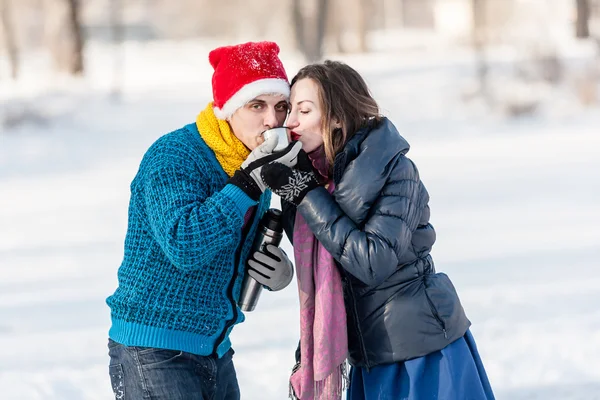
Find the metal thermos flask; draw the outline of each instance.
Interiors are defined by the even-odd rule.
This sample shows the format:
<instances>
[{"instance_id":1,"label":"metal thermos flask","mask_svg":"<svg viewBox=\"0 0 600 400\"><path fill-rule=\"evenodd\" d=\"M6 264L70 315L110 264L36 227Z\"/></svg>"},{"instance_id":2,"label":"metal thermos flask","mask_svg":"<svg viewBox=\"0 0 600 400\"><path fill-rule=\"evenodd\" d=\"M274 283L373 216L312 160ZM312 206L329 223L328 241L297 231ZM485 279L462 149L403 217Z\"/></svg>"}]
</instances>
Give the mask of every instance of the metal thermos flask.
<instances>
[{"instance_id":1,"label":"metal thermos flask","mask_svg":"<svg viewBox=\"0 0 600 400\"><path fill-rule=\"evenodd\" d=\"M264 215L260 221L250 254L251 257L257 251L265 252L264 249L268 244L279 246L283 233L283 229L281 219L281 211L277 209L271 208ZM262 285L249 275L246 271L238 304L242 311L254 311L262 290Z\"/></svg>"}]
</instances>

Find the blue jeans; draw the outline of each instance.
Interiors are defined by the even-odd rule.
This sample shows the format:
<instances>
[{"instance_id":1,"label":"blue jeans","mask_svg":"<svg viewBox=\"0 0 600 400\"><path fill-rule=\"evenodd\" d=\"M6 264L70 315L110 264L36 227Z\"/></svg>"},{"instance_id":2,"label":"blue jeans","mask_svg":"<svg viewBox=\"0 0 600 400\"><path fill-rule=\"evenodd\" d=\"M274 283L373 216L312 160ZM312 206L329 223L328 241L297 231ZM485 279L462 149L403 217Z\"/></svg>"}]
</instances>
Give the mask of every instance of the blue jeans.
<instances>
[{"instance_id":1,"label":"blue jeans","mask_svg":"<svg viewBox=\"0 0 600 400\"><path fill-rule=\"evenodd\" d=\"M108 346L110 359L109 372L113 391L116 399L125 400L167 400L240 400L240 394L236 374L232 358L234 353L232 348L220 359L215 356L201 356L180 351L143 347L125 346L109 339Z\"/></svg>"}]
</instances>

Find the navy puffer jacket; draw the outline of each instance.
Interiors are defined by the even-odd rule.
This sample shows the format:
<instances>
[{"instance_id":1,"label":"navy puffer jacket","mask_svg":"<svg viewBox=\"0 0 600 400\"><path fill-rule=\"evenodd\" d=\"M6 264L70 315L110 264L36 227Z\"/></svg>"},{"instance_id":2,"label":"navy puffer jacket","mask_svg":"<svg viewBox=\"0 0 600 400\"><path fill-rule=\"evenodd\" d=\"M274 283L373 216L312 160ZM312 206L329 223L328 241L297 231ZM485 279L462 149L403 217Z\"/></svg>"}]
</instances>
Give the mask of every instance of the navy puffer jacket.
<instances>
[{"instance_id":1,"label":"navy puffer jacket","mask_svg":"<svg viewBox=\"0 0 600 400\"><path fill-rule=\"evenodd\" d=\"M441 349L464 335L470 324L465 314L453 285L445 273L436 273L430 252L435 240L435 231L429 221L428 195L414 163L405 156L410 146L388 119L384 118L379 122L371 121L370 126L357 132L335 158L334 167L335 192L331 196L324 187L310 191L296 209L288 203L282 204L286 231L291 239L295 212L300 212L317 238L335 259L342 273L348 325L349 359L352 365L369 368L378 365L416 358Z\"/></svg>"}]
</instances>

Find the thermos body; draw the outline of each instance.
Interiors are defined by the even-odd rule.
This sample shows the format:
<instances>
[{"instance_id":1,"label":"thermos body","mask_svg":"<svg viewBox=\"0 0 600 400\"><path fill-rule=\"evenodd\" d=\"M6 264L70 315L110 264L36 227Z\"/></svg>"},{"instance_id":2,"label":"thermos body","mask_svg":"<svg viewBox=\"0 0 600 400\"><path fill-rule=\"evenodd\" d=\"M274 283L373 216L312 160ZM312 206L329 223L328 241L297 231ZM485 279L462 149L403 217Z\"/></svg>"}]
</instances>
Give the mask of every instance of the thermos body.
<instances>
[{"instance_id":1,"label":"thermos body","mask_svg":"<svg viewBox=\"0 0 600 400\"><path fill-rule=\"evenodd\" d=\"M262 218L259 224L257 233L250 253L250 257L257 251L266 252L265 247L269 244L279 247L283 234L283 229L281 223L281 212L276 209L269 209ZM252 311L254 310L262 292L262 285L249 275L246 270L238 303L241 311Z\"/></svg>"}]
</instances>

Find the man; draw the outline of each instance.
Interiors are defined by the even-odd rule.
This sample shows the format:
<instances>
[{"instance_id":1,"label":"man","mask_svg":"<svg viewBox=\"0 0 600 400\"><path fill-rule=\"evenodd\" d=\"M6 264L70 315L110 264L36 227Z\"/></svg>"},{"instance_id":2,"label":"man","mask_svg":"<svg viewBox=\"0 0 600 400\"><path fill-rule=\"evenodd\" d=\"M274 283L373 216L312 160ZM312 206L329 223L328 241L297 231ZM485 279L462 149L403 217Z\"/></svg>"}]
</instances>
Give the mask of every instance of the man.
<instances>
[{"instance_id":1,"label":"man","mask_svg":"<svg viewBox=\"0 0 600 400\"><path fill-rule=\"evenodd\" d=\"M213 100L198 116L196 122L161 137L148 150L131 185L131 196L123 262L118 271L119 284L114 294L106 299L111 311L112 325L109 332L110 379L116 398L189 399L236 399L240 397L229 336L233 326L245 319L237 304L246 263L259 219L269 207L270 195L260 177L261 166L273 160L293 167L302 144L297 142L274 154L277 137L264 141L261 133L270 128L282 126L288 111L289 83L279 56L279 47L270 41L217 48L209 53L209 60L214 69L212 80ZM272 254L255 254L251 256L266 266L252 276L262 284L274 290L284 288L291 280L292 268L290 261L280 249L271 246Z\"/></svg>"}]
</instances>

